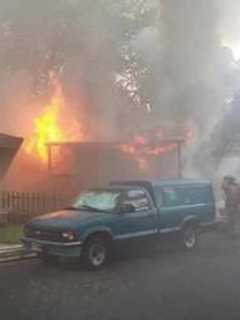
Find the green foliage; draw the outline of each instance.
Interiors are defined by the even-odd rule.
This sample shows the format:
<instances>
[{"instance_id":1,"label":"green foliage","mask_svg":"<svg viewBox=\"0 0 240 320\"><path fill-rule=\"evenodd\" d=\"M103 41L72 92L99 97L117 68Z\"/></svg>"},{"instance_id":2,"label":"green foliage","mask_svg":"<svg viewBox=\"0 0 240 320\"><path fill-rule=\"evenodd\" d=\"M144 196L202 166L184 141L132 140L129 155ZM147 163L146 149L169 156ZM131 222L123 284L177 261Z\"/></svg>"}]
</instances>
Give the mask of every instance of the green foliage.
<instances>
[{"instance_id":1,"label":"green foliage","mask_svg":"<svg viewBox=\"0 0 240 320\"><path fill-rule=\"evenodd\" d=\"M21 243L20 242L20 240L23 234L22 233L22 226L20 225L9 225L11 226L1 227L0 228L0 243L13 244Z\"/></svg>"}]
</instances>

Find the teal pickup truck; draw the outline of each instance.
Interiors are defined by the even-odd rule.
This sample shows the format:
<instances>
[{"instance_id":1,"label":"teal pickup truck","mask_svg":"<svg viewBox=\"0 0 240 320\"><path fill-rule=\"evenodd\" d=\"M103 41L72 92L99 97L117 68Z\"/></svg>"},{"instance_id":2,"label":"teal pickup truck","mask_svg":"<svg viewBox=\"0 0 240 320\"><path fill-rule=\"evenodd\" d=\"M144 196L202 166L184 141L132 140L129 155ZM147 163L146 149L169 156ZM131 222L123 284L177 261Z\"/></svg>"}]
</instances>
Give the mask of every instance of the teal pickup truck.
<instances>
[{"instance_id":1,"label":"teal pickup truck","mask_svg":"<svg viewBox=\"0 0 240 320\"><path fill-rule=\"evenodd\" d=\"M199 231L214 226L216 212L213 189L211 184L208 180L185 179L176 180L119 181L113 182L107 187L98 189L90 189L83 192L77 197L71 206L61 211L48 214L36 218L29 223L25 225L23 242L28 249L37 251L42 261L48 261L57 257L80 257L87 267L93 269L100 269L110 258L114 244L121 243L125 244L129 241L135 239L159 239L161 235L173 234L177 236L177 240L186 250L192 250L197 246Z\"/></svg>"}]
</instances>

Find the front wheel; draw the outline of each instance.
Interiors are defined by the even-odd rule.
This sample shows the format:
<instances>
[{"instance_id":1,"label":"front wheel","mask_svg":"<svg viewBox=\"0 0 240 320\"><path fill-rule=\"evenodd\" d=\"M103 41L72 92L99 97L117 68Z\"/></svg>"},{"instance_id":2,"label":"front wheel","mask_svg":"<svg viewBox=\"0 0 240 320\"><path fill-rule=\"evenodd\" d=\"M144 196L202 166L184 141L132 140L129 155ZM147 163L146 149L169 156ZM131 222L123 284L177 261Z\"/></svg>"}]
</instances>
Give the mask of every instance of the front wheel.
<instances>
[{"instance_id":1,"label":"front wheel","mask_svg":"<svg viewBox=\"0 0 240 320\"><path fill-rule=\"evenodd\" d=\"M84 265L90 270L99 270L106 264L110 257L111 249L111 247L109 241L103 237L99 236L94 236L89 239L85 245L83 251L83 257L82 255Z\"/></svg>"},{"instance_id":2,"label":"front wheel","mask_svg":"<svg viewBox=\"0 0 240 320\"><path fill-rule=\"evenodd\" d=\"M187 225L183 230L181 234L181 242L182 246L184 249L189 251L194 249L197 247L198 243L198 234L197 229L196 227L192 225Z\"/></svg>"}]
</instances>

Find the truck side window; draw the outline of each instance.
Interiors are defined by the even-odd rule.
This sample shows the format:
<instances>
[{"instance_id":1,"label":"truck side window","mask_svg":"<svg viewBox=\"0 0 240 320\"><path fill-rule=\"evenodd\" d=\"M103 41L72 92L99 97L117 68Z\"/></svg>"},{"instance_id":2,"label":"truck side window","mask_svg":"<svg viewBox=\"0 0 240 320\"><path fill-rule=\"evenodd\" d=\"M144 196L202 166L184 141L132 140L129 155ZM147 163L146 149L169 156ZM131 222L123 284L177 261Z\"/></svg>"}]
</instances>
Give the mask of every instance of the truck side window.
<instances>
[{"instance_id":1,"label":"truck side window","mask_svg":"<svg viewBox=\"0 0 240 320\"><path fill-rule=\"evenodd\" d=\"M151 205L148 197L144 190L130 190L132 191L128 191L127 196L124 202L124 204L130 204L134 206L135 210L135 212L145 211L151 209Z\"/></svg>"},{"instance_id":2,"label":"truck side window","mask_svg":"<svg viewBox=\"0 0 240 320\"><path fill-rule=\"evenodd\" d=\"M207 203L211 202L211 192L210 188L204 186L200 186L192 187L192 186L188 188L185 188L185 204L200 204Z\"/></svg>"},{"instance_id":3,"label":"truck side window","mask_svg":"<svg viewBox=\"0 0 240 320\"><path fill-rule=\"evenodd\" d=\"M163 187L164 198L164 202L165 206L170 207L180 205L182 204L181 197L181 195L177 187L167 186L168 187Z\"/></svg>"}]
</instances>

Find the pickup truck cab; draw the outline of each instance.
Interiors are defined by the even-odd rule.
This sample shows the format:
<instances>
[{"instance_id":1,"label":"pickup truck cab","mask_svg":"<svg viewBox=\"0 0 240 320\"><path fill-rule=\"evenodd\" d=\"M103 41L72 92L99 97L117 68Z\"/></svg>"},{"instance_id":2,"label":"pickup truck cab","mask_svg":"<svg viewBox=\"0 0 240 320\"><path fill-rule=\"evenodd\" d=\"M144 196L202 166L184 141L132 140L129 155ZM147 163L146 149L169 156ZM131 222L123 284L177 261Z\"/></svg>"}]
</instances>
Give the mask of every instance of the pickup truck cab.
<instances>
[{"instance_id":1,"label":"pickup truck cab","mask_svg":"<svg viewBox=\"0 0 240 320\"><path fill-rule=\"evenodd\" d=\"M24 227L24 236L22 240L27 248L38 250L40 258L45 261L59 256L70 257L81 257L89 269L100 269L110 258L113 245L120 242L125 243L131 240L153 238L158 242L159 236L173 233L177 235L178 242L186 249L191 250L197 246L199 231L213 225L215 221L215 201L211 183L206 180L192 180L178 179L176 180L157 180L113 182L106 188L88 190L81 193L75 200L71 206L61 211L47 214L34 219Z\"/></svg>"}]
</instances>

